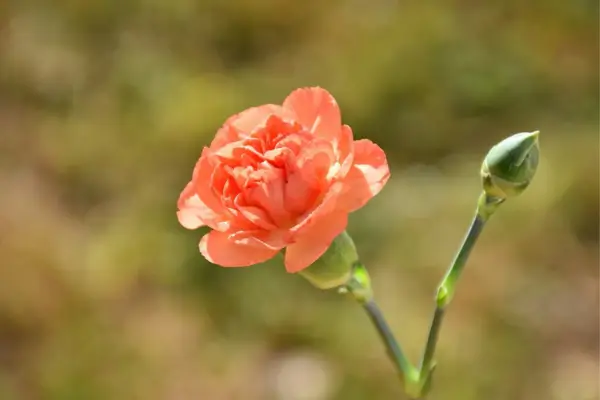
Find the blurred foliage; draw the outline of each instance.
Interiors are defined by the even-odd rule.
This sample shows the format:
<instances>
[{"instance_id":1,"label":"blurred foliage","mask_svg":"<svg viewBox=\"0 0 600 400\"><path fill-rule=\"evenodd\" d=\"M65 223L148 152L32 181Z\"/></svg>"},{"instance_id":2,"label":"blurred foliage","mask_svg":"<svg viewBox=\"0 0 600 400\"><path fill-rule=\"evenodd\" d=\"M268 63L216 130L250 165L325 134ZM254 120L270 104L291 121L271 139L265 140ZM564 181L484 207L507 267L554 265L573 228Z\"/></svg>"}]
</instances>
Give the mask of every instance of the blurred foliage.
<instances>
[{"instance_id":1,"label":"blurred foliage","mask_svg":"<svg viewBox=\"0 0 600 400\"><path fill-rule=\"evenodd\" d=\"M223 269L206 263L196 248L202 232L186 232L175 219L175 203L202 148L228 115L255 104L280 102L295 87L320 85L334 93L357 137L369 137L386 149L392 168L392 179L384 191L368 206L352 216L349 230L372 273L377 296L396 333L415 361L424 341L435 287L464 232L479 191L478 166L488 148L511 133L541 129L542 158L538 175L526 192L497 212L474 252L443 329L433 399L484 400L598 400L598 108L598 1L533 0L417 2L385 0L316 1L238 0L7 0L0 5L0 398L8 400L202 399L221 400L353 400L402 398L394 372L365 316L352 302L332 292L319 292L274 262L248 269Z\"/></svg>"}]
</instances>

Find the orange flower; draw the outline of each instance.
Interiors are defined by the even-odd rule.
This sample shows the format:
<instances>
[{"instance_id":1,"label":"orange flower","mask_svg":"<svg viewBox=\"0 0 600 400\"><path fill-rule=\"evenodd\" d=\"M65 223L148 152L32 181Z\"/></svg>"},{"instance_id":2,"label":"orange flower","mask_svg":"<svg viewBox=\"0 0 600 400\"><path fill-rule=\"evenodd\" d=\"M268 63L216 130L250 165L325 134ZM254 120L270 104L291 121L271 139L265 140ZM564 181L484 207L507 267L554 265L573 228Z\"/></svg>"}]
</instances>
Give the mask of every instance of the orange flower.
<instances>
[{"instance_id":1,"label":"orange flower","mask_svg":"<svg viewBox=\"0 0 600 400\"><path fill-rule=\"evenodd\" d=\"M334 98L324 89L316 87L296 89L285 100L282 106L269 104L251 108L229 118L217 133L210 146L204 149L194 169L192 179L181 193L178 203L178 220L185 228L194 229L206 225L213 229L200 240L200 251L208 261L226 267L243 267L266 261L285 248L285 265L288 272L298 272L309 266L323 254L335 238L346 229L349 213L363 206L383 188L390 175L385 154L380 147L368 140L353 140L351 128L342 124L339 108Z\"/></svg>"}]
</instances>

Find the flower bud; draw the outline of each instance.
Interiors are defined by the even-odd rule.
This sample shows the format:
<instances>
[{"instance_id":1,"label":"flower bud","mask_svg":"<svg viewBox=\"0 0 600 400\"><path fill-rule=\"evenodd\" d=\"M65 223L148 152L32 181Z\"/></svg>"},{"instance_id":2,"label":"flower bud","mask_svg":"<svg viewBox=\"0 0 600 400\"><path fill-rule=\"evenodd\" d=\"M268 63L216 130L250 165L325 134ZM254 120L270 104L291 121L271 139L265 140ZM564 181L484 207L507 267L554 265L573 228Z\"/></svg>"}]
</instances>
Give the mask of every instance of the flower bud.
<instances>
[{"instance_id":1,"label":"flower bud","mask_svg":"<svg viewBox=\"0 0 600 400\"><path fill-rule=\"evenodd\" d=\"M487 196L502 199L518 195L529 185L535 174L539 160L539 148L538 139L539 131L533 132L525 132L515 134L505 139L490 149L483 162L481 169L481 173L483 188Z\"/></svg>"},{"instance_id":2,"label":"flower bud","mask_svg":"<svg viewBox=\"0 0 600 400\"><path fill-rule=\"evenodd\" d=\"M353 268L358 261L358 255L352 239L345 230L334 239L330 246L323 255L307 268L301 271L300 274L318 288L323 289L329 289L346 285L352 276Z\"/></svg>"}]
</instances>

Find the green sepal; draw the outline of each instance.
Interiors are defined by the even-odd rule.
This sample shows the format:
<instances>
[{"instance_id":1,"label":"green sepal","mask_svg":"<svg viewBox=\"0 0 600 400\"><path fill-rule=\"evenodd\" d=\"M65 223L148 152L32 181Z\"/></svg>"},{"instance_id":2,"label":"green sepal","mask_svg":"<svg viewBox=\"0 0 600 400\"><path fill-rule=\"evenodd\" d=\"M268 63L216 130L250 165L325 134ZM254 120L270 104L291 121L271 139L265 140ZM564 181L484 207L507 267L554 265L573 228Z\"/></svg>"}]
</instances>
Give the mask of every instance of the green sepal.
<instances>
[{"instance_id":1,"label":"green sepal","mask_svg":"<svg viewBox=\"0 0 600 400\"><path fill-rule=\"evenodd\" d=\"M535 175L539 161L539 146L538 139L539 131L515 134L505 139L490 149L483 162L481 169L481 175L483 188L488 197L504 199L518 195L526 189Z\"/></svg>"},{"instance_id":2,"label":"green sepal","mask_svg":"<svg viewBox=\"0 0 600 400\"><path fill-rule=\"evenodd\" d=\"M344 286L348 283L352 276L354 266L358 261L358 255L353 240L345 230L335 238L327 250L323 255L307 268L298 273L318 288L323 289L329 289Z\"/></svg>"}]
</instances>

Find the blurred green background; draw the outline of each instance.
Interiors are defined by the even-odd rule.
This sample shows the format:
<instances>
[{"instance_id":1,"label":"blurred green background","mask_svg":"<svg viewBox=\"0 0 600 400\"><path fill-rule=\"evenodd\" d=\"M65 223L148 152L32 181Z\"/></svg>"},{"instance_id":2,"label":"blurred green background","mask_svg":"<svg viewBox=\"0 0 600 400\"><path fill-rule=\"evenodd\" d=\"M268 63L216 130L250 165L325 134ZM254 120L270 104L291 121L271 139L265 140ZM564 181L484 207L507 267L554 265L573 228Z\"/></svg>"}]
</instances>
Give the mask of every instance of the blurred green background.
<instances>
[{"instance_id":1,"label":"blurred green background","mask_svg":"<svg viewBox=\"0 0 600 400\"><path fill-rule=\"evenodd\" d=\"M183 230L175 218L176 202L202 149L229 115L252 105L280 102L295 87L319 85L333 92L356 136L374 139L387 152L393 176L383 192L351 217L349 230L371 272L377 298L410 357L416 361L426 336L435 288L467 228L479 190L478 166L489 147L512 133L541 129L542 156L537 178L522 196L506 204L492 219L473 254L445 322L439 347L439 365L431 400L594 400L599 398L598 201L598 2L589 0L467 1L430 2L381 0L169 0L7 0L0 7L0 400L363 400L403 399L393 368L365 315L353 302L332 292L320 292L275 262L253 268L230 270L207 264L196 247L203 232Z\"/></svg>"}]
</instances>

